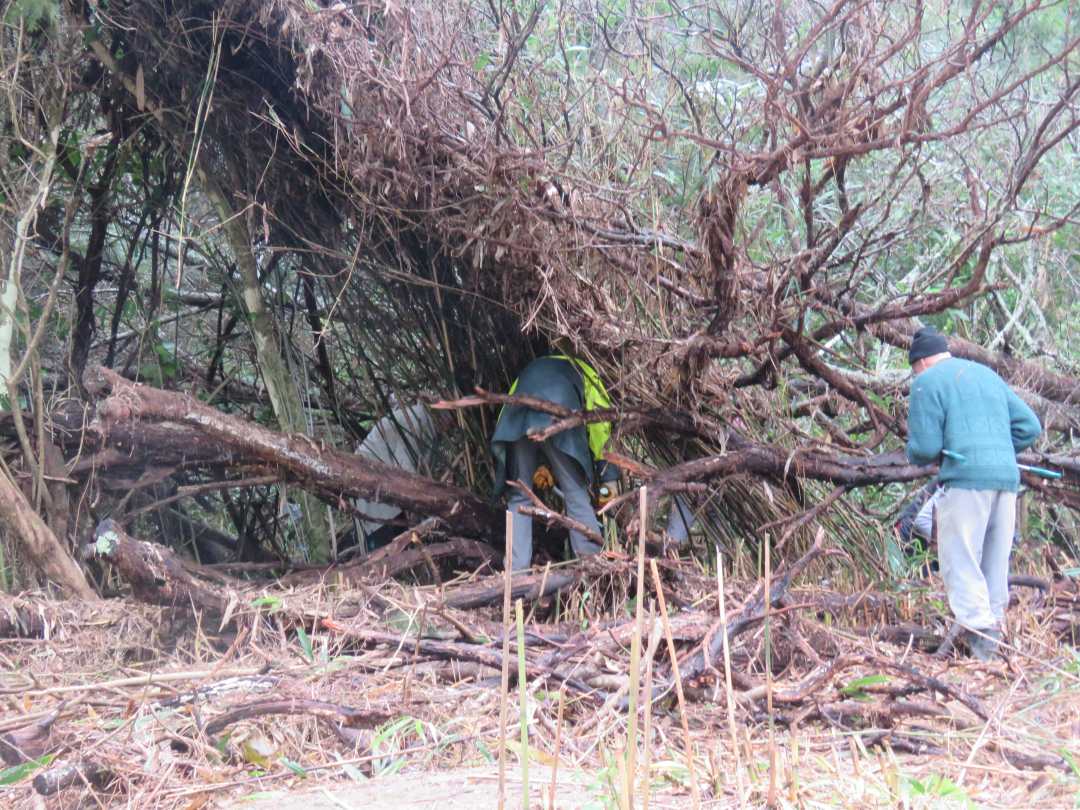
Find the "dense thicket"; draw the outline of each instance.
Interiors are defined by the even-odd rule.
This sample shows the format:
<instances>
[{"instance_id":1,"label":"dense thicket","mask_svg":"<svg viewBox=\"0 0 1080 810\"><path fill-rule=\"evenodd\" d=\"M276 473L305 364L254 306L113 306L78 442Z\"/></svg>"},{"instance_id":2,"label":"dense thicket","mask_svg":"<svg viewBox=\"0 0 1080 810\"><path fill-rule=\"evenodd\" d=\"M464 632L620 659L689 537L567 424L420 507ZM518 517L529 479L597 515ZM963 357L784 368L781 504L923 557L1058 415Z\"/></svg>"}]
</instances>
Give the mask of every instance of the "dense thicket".
<instances>
[{"instance_id":1,"label":"dense thicket","mask_svg":"<svg viewBox=\"0 0 1080 810\"><path fill-rule=\"evenodd\" d=\"M368 494L402 502L414 523L434 512L418 507L415 480L388 489L362 462L341 481L199 426L198 412L135 407L94 368L190 396L225 414L348 451L392 401L505 390L520 365L558 341L596 364L616 399L616 445L655 497L683 489L702 513L706 536L730 548L797 530L808 508L867 566L883 566L888 514L901 490L879 486L928 474L903 463L907 341L918 323L934 323L953 335L952 351L994 366L1035 406L1049 429L1031 459L1066 471L1060 485L1033 480L1032 534L1069 545L1080 500L1080 466L1074 447L1080 389L1071 325L1076 322L1077 35L1068 3L778 3L576 2L336 3L258 0L93 3L20 0L7 6L2 29L0 374L7 390L5 465L26 499L5 502L4 584L30 582L36 568L77 590L78 573L51 569L52 551L84 541L104 516L217 560L330 554L349 515L345 495ZM487 497L492 408L462 410L442 449L445 505ZM497 536L496 518L451 529ZM110 396L107 418L93 422L95 401Z\"/></svg>"}]
</instances>

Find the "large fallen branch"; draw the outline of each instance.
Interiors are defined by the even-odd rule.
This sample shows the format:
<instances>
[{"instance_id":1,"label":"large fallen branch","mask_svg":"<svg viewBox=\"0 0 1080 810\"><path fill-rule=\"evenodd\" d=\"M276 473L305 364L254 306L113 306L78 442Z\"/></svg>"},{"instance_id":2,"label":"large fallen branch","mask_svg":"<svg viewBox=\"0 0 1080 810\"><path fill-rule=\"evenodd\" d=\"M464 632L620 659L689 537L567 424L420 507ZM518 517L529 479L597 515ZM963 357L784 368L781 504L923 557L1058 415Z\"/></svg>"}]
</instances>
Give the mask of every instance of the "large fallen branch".
<instances>
[{"instance_id":1,"label":"large fallen branch","mask_svg":"<svg viewBox=\"0 0 1080 810\"><path fill-rule=\"evenodd\" d=\"M183 563L167 547L131 538L114 520L106 519L97 526L94 543L87 547L84 554L110 563L116 567L122 578L132 586L134 596L139 600L166 606L189 606L193 609L223 615L232 600L229 593L201 582L189 573Z\"/></svg>"},{"instance_id":2,"label":"large fallen branch","mask_svg":"<svg viewBox=\"0 0 1080 810\"><path fill-rule=\"evenodd\" d=\"M511 598L532 601L554 593L578 581L581 573L580 569L572 569L533 574L519 574L513 576L511 586ZM456 588L440 602L443 607L462 609L469 609L497 603L502 601L504 590L504 577L500 574L482 580L475 585Z\"/></svg>"},{"instance_id":3,"label":"large fallen branch","mask_svg":"<svg viewBox=\"0 0 1080 810\"><path fill-rule=\"evenodd\" d=\"M390 718L384 713L361 710L340 704L317 700L294 698L260 700L234 707L209 721L202 730L209 736L213 736L232 724L239 721L269 715L293 715L300 714L312 716L342 724L353 726L366 723L370 725L384 722Z\"/></svg>"},{"instance_id":4,"label":"large fallen branch","mask_svg":"<svg viewBox=\"0 0 1080 810\"><path fill-rule=\"evenodd\" d=\"M989 350L982 346L955 336L949 336L949 352L955 356L971 360L990 367L1014 385L1030 389L1049 400L1070 405L1080 405L1080 379L1058 373L1037 362L1003 353ZM910 321L898 320L883 326L878 326L873 330L885 341L906 351L918 325ZM864 307L855 307L862 314L868 313L869 309Z\"/></svg>"},{"instance_id":5,"label":"large fallen branch","mask_svg":"<svg viewBox=\"0 0 1080 810\"><path fill-rule=\"evenodd\" d=\"M228 586L229 578L215 571L182 561L168 547L132 538L114 520L106 519L97 528L94 541L84 549L83 555L113 564L122 578L132 586L132 595L141 601L171 607L184 607L222 617L226 623L238 606L245 603L241 589ZM375 583L417 566L447 557L473 559L491 564L497 562L496 553L486 544L461 538L425 545L419 541L434 529L437 520L431 519L401 534L389 545L362 559L344 564L305 569L279 579L281 586L292 587L333 579L353 584L361 582ZM502 575L476 585L458 588L442 602L447 607L475 607L501 599ZM553 592L577 580L574 574L553 572L546 578L542 575L514 577L513 593L515 597L531 599ZM33 614L25 611L15 612L14 603L6 605L0 600L0 637L34 631ZM299 624L307 624L308 617L296 613L291 618ZM208 574L217 584L202 581L196 574Z\"/></svg>"},{"instance_id":6,"label":"large fallen branch","mask_svg":"<svg viewBox=\"0 0 1080 810\"><path fill-rule=\"evenodd\" d=\"M62 762L35 776L32 783L38 794L45 796L51 796L67 788L75 786L101 788L113 781L115 775L105 766L89 760L80 760L72 762Z\"/></svg>"},{"instance_id":7,"label":"large fallen branch","mask_svg":"<svg viewBox=\"0 0 1080 810\"><path fill-rule=\"evenodd\" d=\"M105 473L124 475L150 466L167 468L199 465L203 468L235 467L255 460L227 447L193 427L168 423L155 424L134 422L112 425L107 436L86 431L86 427L93 417L93 407L76 400L64 400L51 410L42 427L53 444L61 448L70 462L67 473L72 478ZM0 414L0 436L15 438L15 427L9 414ZM27 413L25 419L29 422L33 417Z\"/></svg>"},{"instance_id":8,"label":"large fallen branch","mask_svg":"<svg viewBox=\"0 0 1080 810\"><path fill-rule=\"evenodd\" d=\"M473 536L497 536L502 524L501 512L469 492L365 458L321 445L304 436L279 433L222 413L201 403L193 397L132 383L109 369L99 367L87 374L86 387L98 396L109 394L99 405L94 427L105 434L115 426L139 420L173 423L193 427L220 444L223 449L231 449L286 471L301 486L317 492L330 491L347 498L361 498L393 504L418 515L439 517L451 529Z\"/></svg>"},{"instance_id":9,"label":"large fallen branch","mask_svg":"<svg viewBox=\"0 0 1080 810\"><path fill-rule=\"evenodd\" d=\"M687 462L665 470L650 480L650 494L656 496L690 482L701 481L738 472L746 472L783 479L796 477L820 480L851 487L917 480L932 475L936 469L911 464L898 452L869 456L855 456L824 452L815 448L786 448L752 442L732 432L725 438L728 452ZM434 408L450 409L497 404L520 404L557 416L560 421L542 430L529 434L534 440L541 441L556 433L582 424L604 420L615 421L624 432L647 426L657 427L686 435L702 435L703 431L695 426L689 415L681 413L608 409L589 412L574 411L531 397L495 394L478 389L476 395L456 400L435 402Z\"/></svg>"},{"instance_id":10,"label":"large fallen branch","mask_svg":"<svg viewBox=\"0 0 1080 810\"><path fill-rule=\"evenodd\" d=\"M97 597L76 562L41 518L32 508L23 494L5 472L0 471L0 526L6 528L8 534L19 546L36 568L48 579L64 590L68 595L92 601Z\"/></svg>"}]
</instances>

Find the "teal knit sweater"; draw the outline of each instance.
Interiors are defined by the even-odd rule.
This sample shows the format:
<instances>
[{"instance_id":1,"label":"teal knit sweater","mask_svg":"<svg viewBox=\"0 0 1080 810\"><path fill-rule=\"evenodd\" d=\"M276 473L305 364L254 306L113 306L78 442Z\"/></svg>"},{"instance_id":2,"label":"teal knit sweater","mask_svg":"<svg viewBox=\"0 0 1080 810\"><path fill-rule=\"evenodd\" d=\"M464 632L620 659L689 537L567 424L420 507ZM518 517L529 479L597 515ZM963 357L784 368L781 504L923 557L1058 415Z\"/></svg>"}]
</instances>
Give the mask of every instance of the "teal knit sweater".
<instances>
[{"instance_id":1,"label":"teal knit sweater","mask_svg":"<svg viewBox=\"0 0 1080 810\"><path fill-rule=\"evenodd\" d=\"M949 358L939 362L916 377L912 385L909 409L907 455L910 461L919 464L941 463L939 479L950 486L963 489L1015 491L1019 488L1019 473L1014 455L1030 446L1041 433L1041 426L1035 414L994 371L980 364L956 358ZM963 455L963 461L941 456L944 449Z\"/></svg>"}]
</instances>

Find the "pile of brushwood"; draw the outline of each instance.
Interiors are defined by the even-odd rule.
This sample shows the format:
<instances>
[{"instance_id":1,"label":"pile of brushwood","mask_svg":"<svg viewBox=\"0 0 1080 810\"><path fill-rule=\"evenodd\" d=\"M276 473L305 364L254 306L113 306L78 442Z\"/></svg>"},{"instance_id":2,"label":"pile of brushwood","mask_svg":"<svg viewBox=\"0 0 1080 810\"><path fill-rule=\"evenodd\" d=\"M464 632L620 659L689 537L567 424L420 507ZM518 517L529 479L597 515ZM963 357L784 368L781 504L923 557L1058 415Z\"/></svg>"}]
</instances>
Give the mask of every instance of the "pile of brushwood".
<instances>
[{"instance_id":1,"label":"pile of brushwood","mask_svg":"<svg viewBox=\"0 0 1080 810\"><path fill-rule=\"evenodd\" d=\"M191 808L268 790L491 761L503 754L594 777L598 793L618 805L654 791L656 806L793 800L898 802L935 773L972 798L1053 806L1077 790L1080 594L1076 580L1060 574L1015 576L1005 659L980 665L949 646L938 581L913 581L889 593L860 578L844 554L831 548L823 534L762 577L725 583L690 561L615 552L508 577L488 558L471 570L453 571L439 558L451 541L428 543L436 521L420 525L364 559L329 567L298 567L269 580L258 563L197 567L105 520L84 553L113 564L131 586L131 598L96 602L56 601L32 594L0 601L1 701L0 752L7 766L0 777L15 806L32 806L33 796L51 797L49 807L132 806ZM416 570L412 586L386 577Z\"/></svg>"}]
</instances>

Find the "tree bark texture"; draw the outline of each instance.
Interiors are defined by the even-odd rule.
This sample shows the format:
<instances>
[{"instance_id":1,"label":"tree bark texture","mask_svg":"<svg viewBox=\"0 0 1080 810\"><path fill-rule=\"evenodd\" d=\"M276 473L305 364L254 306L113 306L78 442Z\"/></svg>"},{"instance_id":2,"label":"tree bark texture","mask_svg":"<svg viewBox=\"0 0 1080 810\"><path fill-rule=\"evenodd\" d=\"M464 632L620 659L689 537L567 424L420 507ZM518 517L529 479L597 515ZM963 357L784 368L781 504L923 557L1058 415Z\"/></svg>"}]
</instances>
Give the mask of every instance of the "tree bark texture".
<instances>
[{"instance_id":1,"label":"tree bark texture","mask_svg":"<svg viewBox=\"0 0 1080 810\"><path fill-rule=\"evenodd\" d=\"M362 498L394 504L406 511L420 515L440 518L451 531L471 536L501 536L502 512L470 492L319 444L308 437L279 433L219 412L189 396L131 383L110 370L98 367L87 384L98 393L112 392L99 406L95 427L104 434L137 421L173 423L195 429L205 437L217 443L220 452L232 452L277 467L309 489L333 492L345 498Z\"/></svg>"},{"instance_id":2,"label":"tree bark texture","mask_svg":"<svg viewBox=\"0 0 1080 810\"><path fill-rule=\"evenodd\" d=\"M122 578L132 586L133 594L138 600L170 607L185 606L223 616L230 601L225 594L196 580L168 548L157 544L137 540L129 536L112 519L105 519L97 528L93 545L89 549L90 555L110 563L116 567Z\"/></svg>"},{"instance_id":3,"label":"tree bark texture","mask_svg":"<svg viewBox=\"0 0 1080 810\"><path fill-rule=\"evenodd\" d=\"M6 473L0 471L0 522L34 566L48 579L60 587L67 595L92 601L97 597L75 560L30 505L21 491Z\"/></svg>"}]
</instances>

